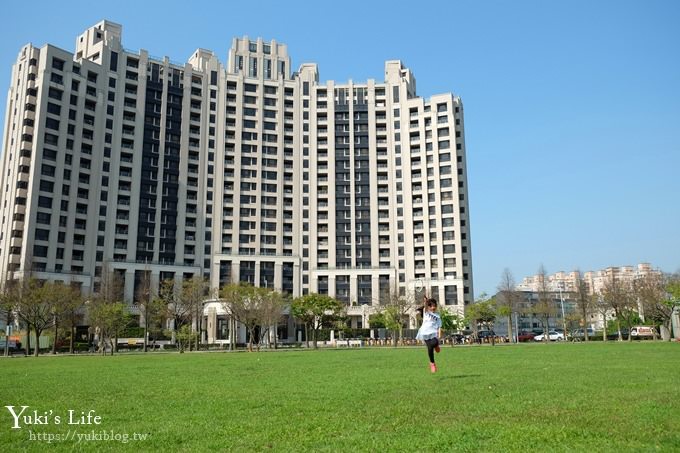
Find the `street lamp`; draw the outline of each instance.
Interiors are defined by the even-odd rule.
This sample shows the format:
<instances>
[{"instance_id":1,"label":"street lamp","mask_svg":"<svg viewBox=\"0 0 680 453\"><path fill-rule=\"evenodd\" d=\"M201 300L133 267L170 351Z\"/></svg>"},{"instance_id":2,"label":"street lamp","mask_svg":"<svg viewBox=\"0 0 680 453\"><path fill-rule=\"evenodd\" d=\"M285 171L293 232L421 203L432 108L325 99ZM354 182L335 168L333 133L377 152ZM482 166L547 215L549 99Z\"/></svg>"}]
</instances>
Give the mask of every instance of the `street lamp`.
<instances>
[{"instance_id":1,"label":"street lamp","mask_svg":"<svg viewBox=\"0 0 680 453\"><path fill-rule=\"evenodd\" d=\"M561 307L563 326L563 331L564 339L566 340L567 331L566 328L566 321L564 309L564 300L562 292L563 286L563 282L558 282L558 286L560 297Z\"/></svg>"}]
</instances>

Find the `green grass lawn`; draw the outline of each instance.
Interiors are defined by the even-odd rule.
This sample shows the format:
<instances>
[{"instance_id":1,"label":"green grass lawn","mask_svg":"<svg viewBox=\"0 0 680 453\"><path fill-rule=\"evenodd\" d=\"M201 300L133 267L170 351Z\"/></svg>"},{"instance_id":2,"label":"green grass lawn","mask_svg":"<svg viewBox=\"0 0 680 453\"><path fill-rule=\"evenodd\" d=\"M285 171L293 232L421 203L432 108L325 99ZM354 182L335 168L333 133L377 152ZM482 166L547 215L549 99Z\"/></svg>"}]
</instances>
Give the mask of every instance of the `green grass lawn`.
<instances>
[{"instance_id":1,"label":"green grass lawn","mask_svg":"<svg viewBox=\"0 0 680 453\"><path fill-rule=\"evenodd\" d=\"M130 442L71 440L55 442L49 447L64 451L73 449L119 451L299 450L354 451L622 451L643 450L680 451L680 344L644 342L629 343L594 343L445 347L437 357L440 372L430 374L425 348L388 348L248 353L142 354L110 357L88 356L1 359L0 401L2 405L31 406L27 411L53 412L50 424L11 429L14 420L7 409L0 406L0 451L46 451L46 442L30 439L31 434L104 434L149 434L148 440ZM77 414L94 409L101 418L101 425L66 425L69 408ZM62 423L56 426L53 416L60 415Z\"/></svg>"}]
</instances>

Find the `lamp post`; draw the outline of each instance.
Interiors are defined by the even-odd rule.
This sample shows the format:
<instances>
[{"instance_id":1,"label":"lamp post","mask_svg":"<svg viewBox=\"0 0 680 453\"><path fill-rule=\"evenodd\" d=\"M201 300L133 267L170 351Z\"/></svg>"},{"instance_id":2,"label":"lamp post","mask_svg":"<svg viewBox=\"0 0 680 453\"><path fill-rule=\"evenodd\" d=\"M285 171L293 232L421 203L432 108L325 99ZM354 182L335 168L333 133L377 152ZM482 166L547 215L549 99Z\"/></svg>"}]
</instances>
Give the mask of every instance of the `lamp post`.
<instances>
[{"instance_id":1,"label":"lamp post","mask_svg":"<svg viewBox=\"0 0 680 453\"><path fill-rule=\"evenodd\" d=\"M564 339L566 340L567 333L566 326L566 321L564 309L564 300L562 291L563 283L564 282L560 282L559 281L558 286L560 297L561 307L563 326L563 331Z\"/></svg>"}]
</instances>

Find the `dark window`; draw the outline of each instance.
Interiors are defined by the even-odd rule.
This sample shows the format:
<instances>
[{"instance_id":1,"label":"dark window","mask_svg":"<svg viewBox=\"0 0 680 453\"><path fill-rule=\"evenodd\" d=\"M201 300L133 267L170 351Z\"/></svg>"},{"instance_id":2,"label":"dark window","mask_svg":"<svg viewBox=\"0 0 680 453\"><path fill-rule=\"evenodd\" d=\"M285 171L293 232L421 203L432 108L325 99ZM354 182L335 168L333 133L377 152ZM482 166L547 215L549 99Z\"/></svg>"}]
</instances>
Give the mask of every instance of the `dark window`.
<instances>
[{"instance_id":1,"label":"dark window","mask_svg":"<svg viewBox=\"0 0 680 453\"><path fill-rule=\"evenodd\" d=\"M110 57L110 70L115 72L116 70L117 72L118 60L118 53L116 52L111 52Z\"/></svg>"}]
</instances>

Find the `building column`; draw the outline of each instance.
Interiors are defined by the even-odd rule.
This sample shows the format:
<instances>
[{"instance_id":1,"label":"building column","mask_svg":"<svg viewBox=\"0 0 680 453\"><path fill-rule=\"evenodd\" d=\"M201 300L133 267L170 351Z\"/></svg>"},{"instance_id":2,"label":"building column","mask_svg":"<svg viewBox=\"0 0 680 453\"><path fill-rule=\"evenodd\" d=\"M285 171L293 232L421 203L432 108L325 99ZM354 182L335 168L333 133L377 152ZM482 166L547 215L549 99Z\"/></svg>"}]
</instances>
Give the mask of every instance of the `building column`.
<instances>
[{"instance_id":1,"label":"building column","mask_svg":"<svg viewBox=\"0 0 680 453\"><path fill-rule=\"evenodd\" d=\"M358 306L358 278L356 274L352 273L349 279L349 297L350 305L355 302Z\"/></svg>"},{"instance_id":2,"label":"building column","mask_svg":"<svg viewBox=\"0 0 680 453\"><path fill-rule=\"evenodd\" d=\"M220 284L219 277L220 279L220 260L211 262L210 277L210 287L211 289L215 288L219 288Z\"/></svg>"},{"instance_id":3,"label":"building column","mask_svg":"<svg viewBox=\"0 0 680 453\"><path fill-rule=\"evenodd\" d=\"M329 275L328 278L328 296L331 297L335 297L336 293L336 286L335 275Z\"/></svg>"},{"instance_id":4,"label":"building column","mask_svg":"<svg viewBox=\"0 0 680 453\"><path fill-rule=\"evenodd\" d=\"M240 279L240 261L236 260L232 260L231 271L231 279L232 283L237 284L239 283Z\"/></svg>"},{"instance_id":5,"label":"building column","mask_svg":"<svg viewBox=\"0 0 680 453\"><path fill-rule=\"evenodd\" d=\"M371 306L375 306L379 305L381 294L380 295L379 274L373 274L371 280Z\"/></svg>"},{"instance_id":6,"label":"building column","mask_svg":"<svg viewBox=\"0 0 680 453\"><path fill-rule=\"evenodd\" d=\"M134 269L126 269L124 279L124 300L131 304L134 299L134 285L135 273Z\"/></svg>"},{"instance_id":7,"label":"building column","mask_svg":"<svg viewBox=\"0 0 680 453\"><path fill-rule=\"evenodd\" d=\"M207 327L206 325L207 340L208 344L214 343L216 339L217 327L217 318L216 311L215 307L209 307L207 315Z\"/></svg>"},{"instance_id":8,"label":"building column","mask_svg":"<svg viewBox=\"0 0 680 453\"><path fill-rule=\"evenodd\" d=\"M283 263L279 261L275 262L274 271L274 281L272 286L276 291L281 292L282 290L282 278Z\"/></svg>"},{"instance_id":9,"label":"building column","mask_svg":"<svg viewBox=\"0 0 680 453\"><path fill-rule=\"evenodd\" d=\"M293 297L300 297L302 294L302 279L300 265L297 261L293 266ZM310 292L312 292L311 289L310 287Z\"/></svg>"},{"instance_id":10,"label":"building column","mask_svg":"<svg viewBox=\"0 0 680 453\"><path fill-rule=\"evenodd\" d=\"M255 265L253 281L253 286L258 287L260 286L261 266L261 261L257 260L255 260Z\"/></svg>"},{"instance_id":11,"label":"building column","mask_svg":"<svg viewBox=\"0 0 680 453\"><path fill-rule=\"evenodd\" d=\"M158 294L160 287L160 271L156 269L151 271L150 276L150 289L152 294Z\"/></svg>"}]
</instances>

